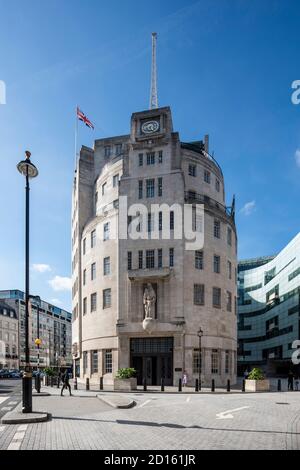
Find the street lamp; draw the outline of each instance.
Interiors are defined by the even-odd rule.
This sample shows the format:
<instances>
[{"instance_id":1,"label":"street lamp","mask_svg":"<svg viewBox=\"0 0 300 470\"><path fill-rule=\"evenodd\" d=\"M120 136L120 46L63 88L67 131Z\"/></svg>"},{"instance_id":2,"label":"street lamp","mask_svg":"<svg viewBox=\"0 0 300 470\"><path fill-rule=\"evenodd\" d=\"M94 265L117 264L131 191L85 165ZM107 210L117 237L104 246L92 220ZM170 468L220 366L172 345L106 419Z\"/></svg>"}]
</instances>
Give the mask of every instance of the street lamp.
<instances>
[{"instance_id":1,"label":"street lamp","mask_svg":"<svg viewBox=\"0 0 300 470\"><path fill-rule=\"evenodd\" d=\"M197 333L199 340L199 390L201 390L201 373L202 365L201 348L201 340L203 335L203 331L201 327L200 327Z\"/></svg>"},{"instance_id":2,"label":"street lamp","mask_svg":"<svg viewBox=\"0 0 300 470\"><path fill-rule=\"evenodd\" d=\"M34 164L30 161L31 153L28 151L25 151L26 159L20 162L17 166L18 171L26 178L25 195L25 370L22 381L22 398L23 400L22 413L32 413L32 373L30 363L29 331L29 190L30 192L29 180L36 177L38 175L38 171Z\"/></svg>"}]
</instances>

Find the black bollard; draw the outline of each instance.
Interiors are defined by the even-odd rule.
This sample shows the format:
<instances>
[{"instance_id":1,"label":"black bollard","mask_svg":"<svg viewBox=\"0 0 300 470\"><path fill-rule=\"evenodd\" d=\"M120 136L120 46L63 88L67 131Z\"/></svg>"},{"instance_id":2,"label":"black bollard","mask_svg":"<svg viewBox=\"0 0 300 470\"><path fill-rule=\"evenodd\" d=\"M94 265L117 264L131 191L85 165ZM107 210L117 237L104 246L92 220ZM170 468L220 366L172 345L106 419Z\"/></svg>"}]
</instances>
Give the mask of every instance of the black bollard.
<instances>
[{"instance_id":1,"label":"black bollard","mask_svg":"<svg viewBox=\"0 0 300 470\"><path fill-rule=\"evenodd\" d=\"M230 381L228 378L227 383L227 392L230 392Z\"/></svg>"},{"instance_id":2,"label":"black bollard","mask_svg":"<svg viewBox=\"0 0 300 470\"><path fill-rule=\"evenodd\" d=\"M76 376L74 379L74 390L77 390L78 389L77 378Z\"/></svg>"},{"instance_id":3,"label":"black bollard","mask_svg":"<svg viewBox=\"0 0 300 470\"><path fill-rule=\"evenodd\" d=\"M202 384L201 383L201 379L199 379L199 391L201 391Z\"/></svg>"},{"instance_id":4,"label":"black bollard","mask_svg":"<svg viewBox=\"0 0 300 470\"><path fill-rule=\"evenodd\" d=\"M195 382L195 392L198 392L199 390L199 379L196 379Z\"/></svg>"},{"instance_id":5,"label":"black bollard","mask_svg":"<svg viewBox=\"0 0 300 470\"><path fill-rule=\"evenodd\" d=\"M41 385L40 379L40 375L38 373L35 377L35 388L37 393L40 393Z\"/></svg>"},{"instance_id":6,"label":"black bollard","mask_svg":"<svg viewBox=\"0 0 300 470\"><path fill-rule=\"evenodd\" d=\"M50 376L46 375L46 386L49 386L49 377Z\"/></svg>"},{"instance_id":7,"label":"black bollard","mask_svg":"<svg viewBox=\"0 0 300 470\"><path fill-rule=\"evenodd\" d=\"M100 390L103 390L103 377L100 377Z\"/></svg>"},{"instance_id":8,"label":"black bollard","mask_svg":"<svg viewBox=\"0 0 300 470\"><path fill-rule=\"evenodd\" d=\"M242 392L245 392L245 379L243 379L242 386Z\"/></svg>"},{"instance_id":9,"label":"black bollard","mask_svg":"<svg viewBox=\"0 0 300 470\"><path fill-rule=\"evenodd\" d=\"M215 381L216 380L212 379L211 392L215 392Z\"/></svg>"},{"instance_id":10,"label":"black bollard","mask_svg":"<svg viewBox=\"0 0 300 470\"><path fill-rule=\"evenodd\" d=\"M180 377L178 385L178 392L181 392L182 390L182 380Z\"/></svg>"},{"instance_id":11,"label":"black bollard","mask_svg":"<svg viewBox=\"0 0 300 470\"><path fill-rule=\"evenodd\" d=\"M57 376L57 388L61 387L60 386L60 378L61 377Z\"/></svg>"},{"instance_id":12,"label":"black bollard","mask_svg":"<svg viewBox=\"0 0 300 470\"><path fill-rule=\"evenodd\" d=\"M86 391L89 391L90 389L90 387L89 378L86 378Z\"/></svg>"},{"instance_id":13,"label":"black bollard","mask_svg":"<svg viewBox=\"0 0 300 470\"><path fill-rule=\"evenodd\" d=\"M50 386L53 387L54 385L54 378L52 375L50 378Z\"/></svg>"},{"instance_id":14,"label":"black bollard","mask_svg":"<svg viewBox=\"0 0 300 470\"><path fill-rule=\"evenodd\" d=\"M281 379L278 379L278 382L277 389L280 393L281 389Z\"/></svg>"},{"instance_id":15,"label":"black bollard","mask_svg":"<svg viewBox=\"0 0 300 470\"><path fill-rule=\"evenodd\" d=\"M147 391L147 382L145 377L143 380L143 390L146 391Z\"/></svg>"},{"instance_id":16,"label":"black bollard","mask_svg":"<svg viewBox=\"0 0 300 470\"><path fill-rule=\"evenodd\" d=\"M161 378L161 391L163 392L165 390L164 383L164 378Z\"/></svg>"}]
</instances>

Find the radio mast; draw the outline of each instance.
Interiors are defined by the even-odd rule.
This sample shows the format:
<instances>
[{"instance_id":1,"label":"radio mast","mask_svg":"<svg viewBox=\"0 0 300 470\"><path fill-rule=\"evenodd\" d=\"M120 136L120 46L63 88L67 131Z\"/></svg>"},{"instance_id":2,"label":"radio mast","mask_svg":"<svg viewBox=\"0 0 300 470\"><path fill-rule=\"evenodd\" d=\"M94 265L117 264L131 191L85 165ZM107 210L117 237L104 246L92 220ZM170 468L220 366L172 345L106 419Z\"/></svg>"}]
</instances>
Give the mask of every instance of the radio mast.
<instances>
[{"instance_id":1,"label":"radio mast","mask_svg":"<svg viewBox=\"0 0 300 470\"><path fill-rule=\"evenodd\" d=\"M151 82L150 103L150 109L153 109L158 108L158 104L157 83L157 72L156 55L157 33L152 33L152 63L151 78Z\"/></svg>"}]
</instances>

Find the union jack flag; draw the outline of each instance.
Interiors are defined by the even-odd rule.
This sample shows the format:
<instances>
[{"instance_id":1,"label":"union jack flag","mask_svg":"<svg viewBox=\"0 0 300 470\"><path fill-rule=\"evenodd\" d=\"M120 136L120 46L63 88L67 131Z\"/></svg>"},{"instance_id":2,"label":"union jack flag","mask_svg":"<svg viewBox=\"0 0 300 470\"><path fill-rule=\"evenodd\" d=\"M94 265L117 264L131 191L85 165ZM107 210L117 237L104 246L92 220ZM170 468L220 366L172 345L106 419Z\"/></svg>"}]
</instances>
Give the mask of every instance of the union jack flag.
<instances>
[{"instance_id":1,"label":"union jack flag","mask_svg":"<svg viewBox=\"0 0 300 470\"><path fill-rule=\"evenodd\" d=\"M93 124L81 110L77 107L77 115L78 119L82 121L86 126L93 129L94 131L94 126Z\"/></svg>"}]
</instances>

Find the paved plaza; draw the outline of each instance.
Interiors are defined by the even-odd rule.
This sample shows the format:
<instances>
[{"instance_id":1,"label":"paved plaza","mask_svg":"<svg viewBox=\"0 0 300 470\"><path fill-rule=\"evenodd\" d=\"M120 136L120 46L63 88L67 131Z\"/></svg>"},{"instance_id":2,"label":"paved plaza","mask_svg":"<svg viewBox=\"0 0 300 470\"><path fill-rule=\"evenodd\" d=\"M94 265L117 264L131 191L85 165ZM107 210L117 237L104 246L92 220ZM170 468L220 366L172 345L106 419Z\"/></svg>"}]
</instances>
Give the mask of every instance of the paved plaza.
<instances>
[{"instance_id":1,"label":"paved plaza","mask_svg":"<svg viewBox=\"0 0 300 470\"><path fill-rule=\"evenodd\" d=\"M33 397L34 410L52 412L52 420L46 423L18 425L0 425L0 449L18 450L23 449L66 449L70 450L91 449L118 450L122 449L139 450L229 449L300 449L300 392L277 392L253 394L249 393L216 394L176 393L145 393L141 391L122 395L135 399L136 407L129 409L114 409L95 396L100 392L79 390L74 392L74 396L70 397L66 394L61 399L58 389L48 387L51 397ZM103 392L106 397L116 394L109 392Z\"/></svg>"}]
</instances>

